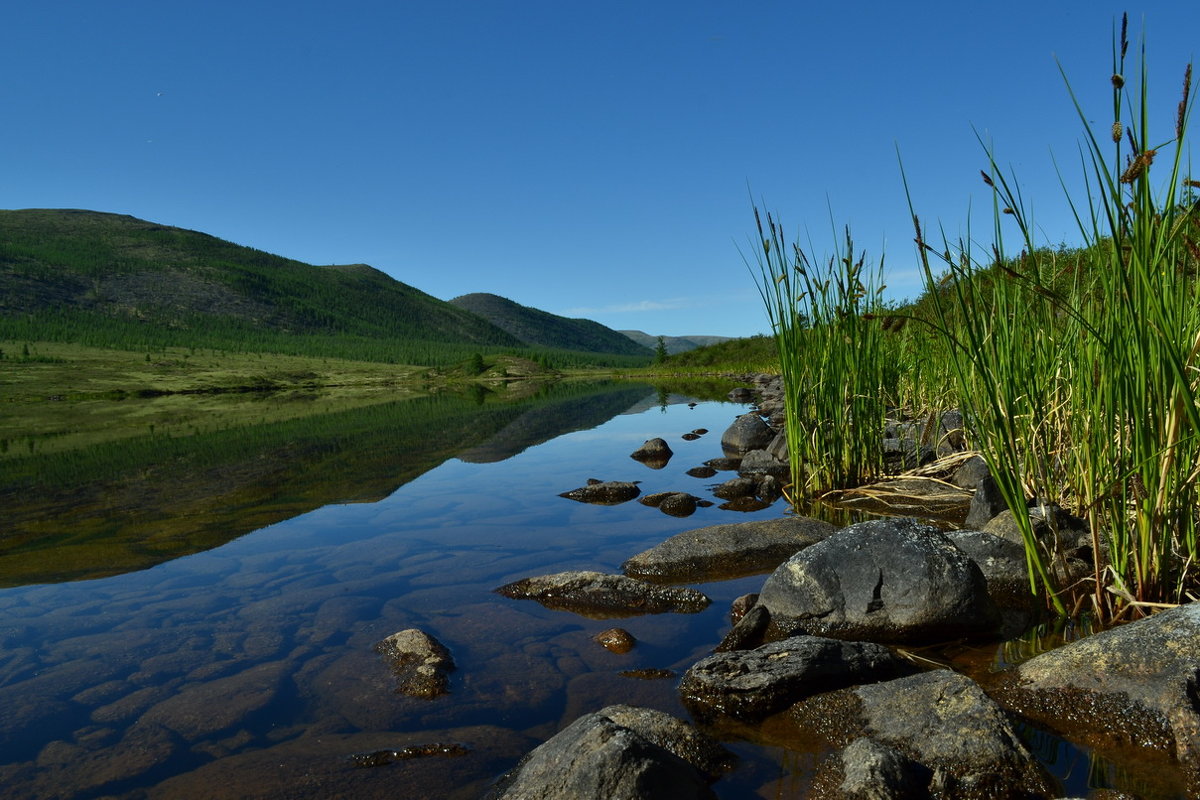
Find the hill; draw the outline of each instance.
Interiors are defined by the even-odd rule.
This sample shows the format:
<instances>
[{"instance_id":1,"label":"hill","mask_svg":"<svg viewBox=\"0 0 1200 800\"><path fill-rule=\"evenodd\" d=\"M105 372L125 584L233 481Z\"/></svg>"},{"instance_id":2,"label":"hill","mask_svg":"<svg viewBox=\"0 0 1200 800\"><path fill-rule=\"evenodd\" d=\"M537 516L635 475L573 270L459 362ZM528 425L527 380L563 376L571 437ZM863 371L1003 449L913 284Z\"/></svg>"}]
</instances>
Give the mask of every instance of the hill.
<instances>
[{"instance_id":1,"label":"hill","mask_svg":"<svg viewBox=\"0 0 1200 800\"><path fill-rule=\"evenodd\" d=\"M456 297L449 301L452 305L471 312L487 320L492 324L531 346L580 351L637 356L652 356L653 349L638 344L620 333L591 320L566 318L521 305L495 294L477 293Z\"/></svg>"},{"instance_id":2,"label":"hill","mask_svg":"<svg viewBox=\"0 0 1200 800\"><path fill-rule=\"evenodd\" d=\"M698 335L683 337L662 336L668 354L676 354L728 341L731 337ZM620 330L619 333L652 350L656 349L659 337L637 330Z\"/></svg>"},{"instance_id":3,"label":"hill","mask_svg":"<svg viewBox=\"0 0 1200 800\"><path fill-rule=\"evenodd\" d=\"M78 210L1 210L0 215L0 339L46 339L104 346L152 347L174 345L341 356L416 363L451 344L469 355L470 348L521 348L523 342L476 315L431 296L366 265L314 266L224 241L204 233L152 223L129 216Z\"/></svg>"}]
</instances>

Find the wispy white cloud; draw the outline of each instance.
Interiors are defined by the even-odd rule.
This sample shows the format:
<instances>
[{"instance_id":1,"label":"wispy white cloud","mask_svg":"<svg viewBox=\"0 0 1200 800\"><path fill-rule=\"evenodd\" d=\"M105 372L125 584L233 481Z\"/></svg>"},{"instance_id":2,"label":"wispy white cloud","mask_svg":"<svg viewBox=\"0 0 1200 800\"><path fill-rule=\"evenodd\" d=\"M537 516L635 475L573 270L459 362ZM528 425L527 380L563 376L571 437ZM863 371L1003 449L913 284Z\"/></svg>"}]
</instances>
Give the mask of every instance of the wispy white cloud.
<instances>
[{"instance_id":1,"label":"wispy white cloud","mask_svg":"<svg viewBox=\"0 0 1200 800\"><path fill-rule=\"evenodd\" d=\"M597 314L653 312L688 308L697 306L694 300L687 298L678 298L665 300L643 300L600 307L578 307L567 309L561 313L567 316L583 316Z\"/></svg>"}]
</instances>

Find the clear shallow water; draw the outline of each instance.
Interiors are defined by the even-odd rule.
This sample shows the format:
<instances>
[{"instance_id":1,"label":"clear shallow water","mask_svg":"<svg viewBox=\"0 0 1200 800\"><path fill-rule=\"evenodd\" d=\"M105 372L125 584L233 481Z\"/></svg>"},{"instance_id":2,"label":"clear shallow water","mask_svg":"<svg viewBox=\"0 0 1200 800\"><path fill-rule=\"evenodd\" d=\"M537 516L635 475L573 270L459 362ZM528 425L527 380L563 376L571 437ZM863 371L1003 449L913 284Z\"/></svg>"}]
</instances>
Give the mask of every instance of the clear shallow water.
<instances>
[{"instance_id":1,"label":"clear shallow water","mask_svg":"<svg viewBox=\"0 0 1200 800\"><path fill-rule=\"evenodd\" d=\"M649 706L687 718L675 694L676 679L644 680L621 674L636 669L671 670L676 677L714 646L728 629L727 609L734 597L759 589L763 576L699 585L714 601L705 612L599 620L500 597L492 589L522 577L577 568L616 572L624 560L682 530L784 514L783 504L748 514L707 508L681 520L636 502L596 507L557 497L591 479L640 480L643 494L672 489L703 496L728 474L697 480L684 471L720 454L720 434L744 407L710 401L691 408L682 403L617 416L596 427L559 436L500 461L447 460L377 502L329 505L243 536L219 547L114 578L0 590L0 783L0 798L388 797L473 798L533 747L579 716L615 702ZM394 678L372 646L390 634L411 626L429 631L449 648L457 665L449 696L426 702L394 693ZM817 754L731 742L742 761L736 771L713 787L722 798L802 797ZM1054 738L1036 740L1072 792L1083 794L1093 784L1086 755ZM355 766L355 754L435 744L462 745L467 755L435 755L365 768ZM628 455L653 436L665 438L676 453L666 468L653 471ZM606 651L591 638L614 624L628 629L640 643L626 656ZM695 442L680 437L698 427L711 431Z\"/></svg>"}]
</instances>

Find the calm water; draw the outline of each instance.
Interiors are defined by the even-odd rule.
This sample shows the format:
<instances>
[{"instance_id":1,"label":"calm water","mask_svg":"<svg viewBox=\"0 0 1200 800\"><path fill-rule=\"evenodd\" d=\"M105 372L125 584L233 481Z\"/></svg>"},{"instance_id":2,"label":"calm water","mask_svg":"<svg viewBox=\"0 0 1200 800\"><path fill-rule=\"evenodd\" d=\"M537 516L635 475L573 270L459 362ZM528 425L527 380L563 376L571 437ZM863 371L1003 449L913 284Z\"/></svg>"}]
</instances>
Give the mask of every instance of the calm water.
<instances>
[{"instance_id":1,"label":"calm water","mask_svg":"<svg viewBox=\"0 0 1200 800\"><path fill-rule=\"evenodd\" d=\"M720 454L720 434L744 407L720 402L659 404L649 387L641 404L604 422L530 445L529 418L515 418L414 479L401 456L391 467L407 481L379 501L330 504L241 536L220 546L116 577L0 589L0 761L0 796L7 798L476 797L527 751L581 715L617 701L653 707L687 718L674 693L678 675L713 648L727 630L729 601L761 586L762 576L698 586L714 600L706 612L608 620L592 619L498 596L491 590L521 577L573 569L618 572L622 561L678 532L711 524L779 516L785 505L747 514L710 507L679 520L635 501L616 506L588 506L557 496L592 479L640 480L643 493L678 489L702 496L728 475L696 480L684 471ZM393 632L419 626L447 645L457 664L448 696L429 701L402 697L373 645ZM741 766L714 788L723 798L800 797L815 755L732 742ZM355 766L353 755L430 744L460 744L467 755L428 756L367 768ZM653 436L665 438L677 453L666 468L653 471L628 455ZM626 656L609 653L591 638L616 623L630 631L640 644ZM1054 740L1045 745L1068 772L1087 773L1086 757ZM642 668L671 670L677 678L646 680L620 674ZM699 427L711 432L690 443L680 436Z\"/></svg>"}]
</instances>

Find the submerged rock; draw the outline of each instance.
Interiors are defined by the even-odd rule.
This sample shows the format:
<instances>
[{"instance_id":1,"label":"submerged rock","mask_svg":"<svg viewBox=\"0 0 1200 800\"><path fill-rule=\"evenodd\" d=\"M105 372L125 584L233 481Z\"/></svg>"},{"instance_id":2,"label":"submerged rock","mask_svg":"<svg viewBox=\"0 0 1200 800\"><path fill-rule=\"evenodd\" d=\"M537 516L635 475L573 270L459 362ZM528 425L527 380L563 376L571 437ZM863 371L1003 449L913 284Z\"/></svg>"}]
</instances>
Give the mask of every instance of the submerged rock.
<instances>
[{"instance_id":1,"label":"submerged rock","mask_svg":"<svg viewBox=\"0 0 1200 800\"><path fill-rule=\"evenodd\" d=\"M758 603L769 610L776 639L801 633L844 639L897 643L927 643L992 634L1000 619L988 592L987 583L979 567L937 529L910 519L888 519L853 524L796 554L777 568L763 586Z\"/></svg>"},{"instance_id":2,"label":"submerged rock","mask_svg":"<svg viewBox=\"0 0 1200 800\"><path fill-rule=\"evenodd\" d=\"M416 628L395 633L375 645L375 650L382 654L399 680L396 692L416 697L433 698L446 693L448 689L448 673L456 668L448 650L432 636Z\"/></svg>"},{"instance_id":3,"label":"submerged rock","mask_svg":"<svg viewBox=\"0 0 1200 800\"><path fill-rule=\"evenodd\" d=\"M594 800L650 800L669 797L682 800L714 798L708 784L730 766L732 757L713 741L690 726L662 712L626 706L611 706L581 717L545 743L533 750L487 794L488 800Z\"/></svg>"},{"instance_id":4,"label":"submerged rock","mask_svg":"<svg viewBox=\"0 0 1200 800\"><path fill-rule=\"evenodd\" d=\"M624 654L630 652L636 644L636 639L627 631L621 628L610 628L596 635L594 640L610 651L619 654Z\"/></svg>"},{"instance_id":5,"label":"submerged rock","mask_svg":"<svg viewBox=\"0 0 1200 800\"><path fill-rule=\"evenodd\" d=\"M1073 642L1027 661L1016 670L1014 680L998 696L1024 714L1060 732L1100 747L1130 744L1155 751L1189 766L1196 776L1192 790L1200 793L1200 603L1192 603Z\"/></svg>"},{"instance_id":6,"label":"submerged rock","mask_svg":"<svg viewBox=\"0 0 1200 800\"><path fill-rule=\"evenodd\" d=\"M693 665L683 677L679 689L684 704L698 716L707 717L726 715L743 720L763 719L815 694L864 683L892 678L912 672L913 666L879 644L843 641L813 636L798 636L749 650L714 654Z\"/></svg>"},{"instance_id":7,"label":"submerged rock","mask_svg":"<svg viewBox=\"0 0 1200 800\"><path fill-rule=\"evenodd\" d=\"M573 571L523 579L498 588L495 592L514 599L534 599L548 608L570 611L597 618L671 612L693 613L701 611L711 603L710 598L692 588L656 586L621 575L612 575L591 571Z\"/></svg>"},{"instance_id":8,"label":"submerged rock","mask_svg":"<svg viewBox=\"0 0 1200 800\"><path fill-rule=\"evenodd\" d=\"M635 498L640 494L640 490L635 482L605 481L590 479L585 486L560 494L559 496L585 503L604 505L616 505Z\"/></svg>"},{"instance_id":9,"label":"submerged rock","mask_svg":"<svg viewBox=\"0 0 1200 800\"><path fill-rule=\"evenodd\" d=\"M718 525L682 532L622 563L622 571L631 577L664 582L695 582L730 578L759 573L772 569L799 551L833 534L837 529L831 524L806 517L792 516L777 519Z\"/></svg>"},{"instance_id":10,"label":"submerged rock","mask_svg":"<svg viewBox=\"0 0 1200 800\"><path fill-rule=\"evenodd\" d=\"M812 797L843 798L842 784L857 786L858 797L905 797L884 792L887 784L897 779L902 785L921 784L917 797L1021 799L1057 797L1051 780L1026 748L1003 710L968 677L946 670L936 670L879 683L832 692L798 704L789 714L798 726L826 731L835 744L846 746L867 737L871 742L836 754L819 767ZM875 766L856 761L867 755Z\"/></svg>"}]
</instances>

